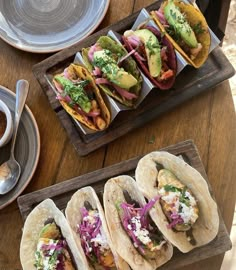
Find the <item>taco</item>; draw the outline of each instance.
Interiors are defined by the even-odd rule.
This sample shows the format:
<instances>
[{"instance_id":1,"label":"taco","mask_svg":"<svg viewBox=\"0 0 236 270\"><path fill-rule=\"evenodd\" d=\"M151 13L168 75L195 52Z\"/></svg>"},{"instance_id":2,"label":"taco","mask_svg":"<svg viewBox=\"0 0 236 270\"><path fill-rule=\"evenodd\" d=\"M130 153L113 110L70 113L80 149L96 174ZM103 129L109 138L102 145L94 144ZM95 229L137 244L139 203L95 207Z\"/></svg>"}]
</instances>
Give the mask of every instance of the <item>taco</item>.
<instances>
[{"instance_id":1,"label":"taco","mask_svg":"<svg viewBox=\"0 0 236 270\"><path fill-rule=\"evenodd\" d=\"M82 51L82 54L85 64L90 72L96 77L95 81L98 86L106 93L125 106L132 107L140 95L141 88L142 84L142 77L140 72L135 61L129 56L127 52L122 45L119 44L111 38L107 36L101 36L94 45L88 48L84 48Z\"/></svg>"},{"instance_id":2,"label":"taco","mask_svg":"<svg viewBox=\"0 0 236 270\"><path fill-rule=\"evenodd\" d=\"M65 69L63 73L57 75L53 77L53 82L57 91L57 98L63 107L72 117L80 122L90 129L98 131L103 130L109 126L111 119L110 113L101 95L100 91L97 87L92 77L88 71L84 67L75 64L71 64Z\"/></svg>"},{"instance_id":3,"label":"taco","mask_svg":"<svg viewBox=\"0 0 236 270\"><path fill-rule=\"evenodd\" d=\"M76 246L69 226L64 215L55 205L52 200L47 199L33 209L33 210L28 216L25 222L20 247L20 258L23 270L46 270L50 269L73 270L89 269L86 265L86 259Z\"/></svg>"},{"instance_id":4,"label":"taco","mask_svg":"<svg viewBox=\"0 0 236 270\"><path fill-rule=\"evenodd\" d=\"M140 29L134 30L129 30L125 31L122 37L125 45L128 51L133 53L133 55L139 64L140 67L144 73L150 80L155 86L162 90L166 90L171 88L175 81L177 66L176 59L176 55L173 47L170 41L158 31L155 27L151 26L144 26Z\"/></svg>"},{"instance_id":5,"label":"taco","mask_svg":"<svg viewBox=\"0 0 236 270\"><path fill-rule=\"evenodd\" d=\"M157 196L161 197L155 206L155 211L151 212L150 215L155 215L160 217L156 223L160 230L167 239L182 252L188 252L197 247L207 244L215 238L218 232L219 224L219 218L216 204L210 194L207 183L200 173L193 168L180 158L163 151L164 152L153 152L143 157L138 163L135 174L136 180L141 191L147 199Z\"/></svg>"},{"instance_id":6,"label":"taco","mask_svg":"<svg viewBox=\"0 0 236 270\"><path fill-rule=\"evenodd\" d=\"M74 238L78 247L83 250L88 262L90 269L97 269L95 270L104 269L115 269L126 270L130 269L128 265L116 252L113 246L106 222L103 210L99 200L93 188L91 187L84 187L76 192L68 203L65 211L66 217L70 225L73 232Z\"/></svg>"},{"instance_id":7,"label":"taco","mask_svg":"<svg viewBox=\"0 0 236 270\"><path fill-rule=\"evenodd\" d=\"M206 60L208 56L211 42L211 38L206 20L200 10L196 8L192 5L188 3L182 1L174 0L168 0L163 2L159 10L155 11L151 11L151 15L161 30L172 43L176 49L185 59L188 63L198 69Z\"/></svg>"},{"instance_id":8,"label":"taco","mask_svg":"<svg viewBox=\"0 0 236 270\"><path fill-rule=\"evenodd\" d=\"M127 261L131 268L135 270L148 270L155 269L169 260L173 254L173 247L163 236L149 215L150 209L155 205L157 198L152 198L147 204L136 183L132 177L124 175L109 179L106 183L104 189L104 197L103 195L105 213L112 240L117 251L122 258Z\"/></svg>"}]
</instances>

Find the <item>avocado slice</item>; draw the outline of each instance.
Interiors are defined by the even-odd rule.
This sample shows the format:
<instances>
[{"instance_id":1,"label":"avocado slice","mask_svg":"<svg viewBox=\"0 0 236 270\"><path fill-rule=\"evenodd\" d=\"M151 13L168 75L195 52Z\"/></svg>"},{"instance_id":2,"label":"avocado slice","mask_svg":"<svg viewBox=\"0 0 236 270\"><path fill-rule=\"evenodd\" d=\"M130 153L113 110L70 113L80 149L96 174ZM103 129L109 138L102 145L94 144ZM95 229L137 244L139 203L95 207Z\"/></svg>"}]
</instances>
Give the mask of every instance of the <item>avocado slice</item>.
<instances>
[{"instance_id":1,"label":"avocado slice","mask_svg":"<svg viewBox=\"0 0 236 270\"><path fill-rule=\"evenodd\" d=\"M191 27L186 20L184 16L181 12L179 8L175 5L173 0L168 0L167 4L164 8L164 13L165 17L168 22L175 30L189 47L194 48L198 47L198 43L194 32Z\"/></svg>"},{"instance_id":2,"label":"avocado slice","mask_svg":"<svg viewBox=\"0 0 236 270\"><path fill-rule=\"evenodd\" d=\"M135 35L141 39L145 46L145 49L147 57L148 64L150 75L155 78L156 77L158 77L160 73L162 65L161 58L161 47L157 38L150 30L146 29L141 29L134 31L134 35Z\"/></svg>"},{"instance_id":3,"label":"avocado slice","mask_svg":"<svg viewBox=\"0 0 236 270\"><path fill-rule=\"evenodd\" d=\"M60 233L59 229L55 223L53 222L54 223L49 223L44 226L40 232L39 237L40 238L57 239L60 237Z\"/></svg>"},{"instance_id":4,"label":"avocado slice","mask_svg":"<svg viewBox=\"0 0 236 270\"><path fill-rule=\"evenodd\" d=\"M103 73L107 76L108 80L112 82L122 88L127 89L131 88L137 84L137 80L134 76L127 72L122 68L119 67L116 62L110 55L110 51L106 50L99 50L101 51L96 51L94 54L94 65L100 68Z\"/></svg>"},{"instance_id":5,"label":"avocado slice","mask_svg":"<svg viewBox=\"0 0 236 270\"><path fill-rule=\"evenodd\" d=\"M82 109L87 113L90 112L92 106L90 101L88 97L83 88L84 86L88 84L88 81L81 81L80 83L76 84L74 84L68 79L59 75L58 75L54 77L54 80L60 83L63 87L65 94L69 95L72 100L72 102L79 104Z\"/></svg>"}]
</instances>

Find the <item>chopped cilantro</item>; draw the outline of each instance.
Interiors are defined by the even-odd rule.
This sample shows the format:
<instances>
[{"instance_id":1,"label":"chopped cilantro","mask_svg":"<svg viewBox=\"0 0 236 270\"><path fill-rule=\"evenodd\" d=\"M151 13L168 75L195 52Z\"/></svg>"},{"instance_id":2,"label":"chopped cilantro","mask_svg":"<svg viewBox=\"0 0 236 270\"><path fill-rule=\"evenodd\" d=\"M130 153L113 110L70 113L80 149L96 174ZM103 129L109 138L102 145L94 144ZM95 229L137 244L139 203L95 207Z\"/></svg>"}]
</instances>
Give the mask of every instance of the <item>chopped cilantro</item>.
<instances>
[{"instance_id":1,"label":"chopped cilantro","mask_svg":"<svg viewBox=\"0 0 236 270\"><path fill-rule=\"evenodd\" d=\"M68 95L72 100L72 104L79 104L82 109L86 112L88 113L91 109L91 103L84 89L85 86L89 84L89 80L87 80L81 81L76 84L75 84L69 80L61 76L56 76L55 79L57 81L63 86L64 90L64 95Z\"/></svg>"},{"instance_id":2,"label":"chopped cilantro","mask_svg":"<svg viewBox=\"0 0 236 270\"><path fill-rule=\"evenodd\" d=\"M168 184L164 186L165 191L170 192L168 191L173 192L179 192L177 191L182 192L182 189L178 188L174 186L170 185L168 185Z\"/></svg>"},{"instance_id":3,"label":"chopped cilantro","mask_svg":"<svg viewBox=\"0 0 236 270\"><path fill-rule=\"evenodd\" d=\"M180 199L180 202L184 203L186 206L190 206L190 200L187 196L186 198L186 194L185 194L187 190L187 187L185 186L182 191Z\"/></svg>"},{"instance_id":4,"label":"chopped cilantro","mask_svg":"<svg viewBox=\"0 0 236 270\"><path fill-rule=\"evenodd\" d=\"M176 27L169 25L170 26L166 28L166 32L172 37L173 37L173 39L177 42L181 40L181 37L177 29L176 28Z\"/></svg>"},{"instance_id":5,"label":"chopped cilantro","mask_svg":"<svg viewBox=\"0 0 236 270\"><path fill-rule=\"evenodd\" d=\"M164 187L165 191L170 192L180 192L181 194L180 198L179 199L180 202L185 204L186 206L190 206L190 201L188 197L186 197L185 192L186 194L187 187L184 187L183 189L175 187L176 186L169 185L165 185Z\"/></svg>"},{"instance_id":6,"label":"chopped cilantro","mask_svg":"<svg viewBox=\"0 0 236 270\"><path fill-rule=\"evenodd\" d=\"M104 50L106 54L106 55L110 56L112 54L110 50L106 49Z\"/></svg>"},{"instance_id":7,"label":"chopped cilantro","mask_svg":"<svg viewBox=\"0 0 236 270\"><path fill-rule=\"evenodd\" d=\"M189 207L190 206L190 202L189 198L186 197L182 194L179 200L180 202L185 204L185 205Z\"/></svg>"},{"instance_id":8,"label":"chopped cilantro","mask_svg":"<svg viewBox=\"0 0 236 270\"><path fill-rule=\"evenodd\" d=\"M149 55L151 55L155 54L155 50L156 48L160 48L160 47L159 43L157 43L153 42L151 35L148 40L145 44L145 45L149 50Z\"/></svg>"},{"instance_id":9,"label":"chopped cilantro","mask_svg":"<svg viewBox=\"0 0 236 270\"><path fill-rule=\"evenodd\" d=\"M106 68L106 67L108 63L112 63L117 64L116 60L114 59L111 51L106 49L105 49L101 55L94 57L93 64L95 66L99 67L100 69L105 68Z\"/></svg>"},{"instance_id":10,"label":"chopped cilantro","mask_svg":"<svg viewBox=\"0 0 236 270\"><path fill-rule=\"evenodd\" d=\"M95 252L93 252L88 255L89 257L90 262L91 260L92 265L94 265L98 263L98 258L94 253Z\"/></svg>"},{"instance_id":11,"label":"chopped cilantro","mask_svg":"<svg viewBox=\"0 0 236 270\"><path fill-rule=\"evenodd\" d=\"M35 254L35 261L34 265L38 270L41 266L42 268L42 258L40 252L41 251L36 251Z\"/></svg>"},{"instance_id":12,"label":"chopped cilantro","mask_svg":"<svg viewBox=\"0 0 236 270\"><path fill-rule=\"evenodd\" d=\"M155 141L155 137L156 136L152 135L149 140L148 143L149 144L153 144Z\"/></svg>"},{"instance_id":13,"label":"chopped cilantro","mask_svg":"<svg viewBox=\"0 0 236 270\"><path fill-rule=\"evenodd\" d=\"M192 26L193 31L197 34L201 34L205 32L205 30L206 29L202 28L202 26L201 22L198 22L198 23Z\"/></svg>"},{"instance_id":14,"label":"chopped cilantro","mask_svg":"<svg viewBox=\"0 0 236 270\"><path fill-rule=\"evenodd\" d=\"M58 256L61 252L61 250L55 250L49 260L49 265L57 265Z\"/></svg>"},{"instance_id":15,"label":"chopped cilantro","mask_svg":"<svg viewBox=\"0 0 236 270\"><path fill-rule=\"evenodd\" d=\"M170 14L175 21L176 19L176 12L175 12L172 10L170 10Z\"/></svg>"},{"instance_id":16,"label":"chopped cilantro","mask_svg":"<svg viewBox=\"0 0 236 270\"><path fill-rule=\"evenodd\" d=\"M121 211L121 206L120 208L121 202L116 202L115 205L116 210L119 212Z\"/></svg>"}]
</instances>

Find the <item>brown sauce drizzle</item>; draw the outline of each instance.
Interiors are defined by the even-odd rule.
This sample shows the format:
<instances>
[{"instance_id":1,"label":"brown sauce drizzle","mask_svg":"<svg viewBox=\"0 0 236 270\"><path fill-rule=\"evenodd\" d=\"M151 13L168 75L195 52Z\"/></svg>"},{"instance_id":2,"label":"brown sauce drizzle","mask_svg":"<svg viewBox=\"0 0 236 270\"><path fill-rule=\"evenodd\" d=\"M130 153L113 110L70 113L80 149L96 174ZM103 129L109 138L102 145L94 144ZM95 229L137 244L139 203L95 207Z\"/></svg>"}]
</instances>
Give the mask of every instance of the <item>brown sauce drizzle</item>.
<instances>
[{"instance_id":1,"label":"brown sauce drizzle","mask_svg":"<svg viewBox=\"0 0 236 270\"><path fill-rule=\"evenodd\" d=\"M161 164L153 160L155 162L157 171L159 172L161 169L164 169L164 166Z\"/></svg>"},{"instance_id":2,"label":"brown sauce drizzle","mask_svg":"<svg viewBox=\"0 0 236 270\"><path fill-rule=\"evenodd\" d=\"M4 114L1 110L0 113L0 138L4 135L6 128L7 124L6 117L5 112Z\"/></svg>"},{"instance_id":3,"label":"brown sauce drizzle","mask_svg":"<svg viewBox=\"0 0 236 270\"><path fill-rule=\"evenodd\" d=\"M190 230L186 231L186 236L190 244L194 246L198 243L197 242L193 235L192 231L192 227Z\"/></svg>"},{"instance_id":4,"label":"brown sauce drizzle","mask_svg":"<svg viewBox=\"0 0 236 270\"><path fill-rule=\"evenodd\" d=\"M91 202L85 201L84 204L84 208L85 206L86 210L90 211L88 210L93 210L93 208L91 204L89 203Z\"/></svg>"},{"instance_id":5,"label":"brown sauce drizzle","mask_svg":"<svg viewBox=\"0 0 236 270\"><path fill-rule=\"evenodd\" d=\"M127 190L125 190L124 189L123 194L127 203L130 204L134 204L135 209L136 208L139 208L140 206L140 205L136 200L132 199Z\"/></svg>"},{"instance_id":6,"label":"brown sauce drizzle","mask_svg":"<svg viewBox=\"0 0 236 270\"><path fill-rule=\"evenodd\" d=\"M44 222L44 226L48 225L46 224L50 224L56 221L53 220L55 219L53 218L49 218Z\"/></svg>"},{"instance_id":7,"label":"brown sauce drizzle","mask_svg":"<svg viewBox=\"0 0 236 270\"><path fill-rule=\"evenodd\" d=\"M158 182L158 174L160 170L164 169L164 166L163 165L159 163L154 160L152 161L155 163L157 172L157 178L154 185L154 188L158 188L159 183Z\"/></svg>"}]
</instances>

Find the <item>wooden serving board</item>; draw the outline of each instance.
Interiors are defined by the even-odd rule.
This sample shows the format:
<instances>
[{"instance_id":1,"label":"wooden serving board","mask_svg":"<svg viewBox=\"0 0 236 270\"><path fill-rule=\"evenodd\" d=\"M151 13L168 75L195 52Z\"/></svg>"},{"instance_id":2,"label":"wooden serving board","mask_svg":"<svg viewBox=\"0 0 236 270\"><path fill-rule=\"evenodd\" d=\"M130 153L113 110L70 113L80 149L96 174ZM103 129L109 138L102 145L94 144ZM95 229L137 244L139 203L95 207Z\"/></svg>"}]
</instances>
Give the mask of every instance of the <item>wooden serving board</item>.
<instances>
[{"instance_id":1,"label":"wooden serving board","mask_svg":"<svg viewBox=\"0 0 236 270\"><path fill-rule=\"evenodd\" d=\"M132 130L141 126L155 118L161 114L173 108L191 98L209 89L219 83L234 75L234 69L219 47L214 50L209 56L205 64L199 70L188 66L178 75L173 89L166 91L161 91L157 89L152 90L150 94L145 99L135 110L126 111L120 112L106 131L87 135L82 134L80 129L62 107L56 98L51 86L52 79L53 75L59 73L73 61L77 52L81 51L82 48L90 46L95 43L98 38L103 35L107 35L108 30L112 30L122 34L125 30L130 29L136 19L139 12L137 12L132 15L110 26L99 31L80 42L51 56L33 67L34 74L48 98L50 105L57 115L79 155L84 156L100 147L105 145ZM161 1L157 1L146 8L149 11L156 9L160 6Z\"/></svg>"},{"instance_id":2,"label":"wooden serving board","mask_svg":"<svg viewBox=\"0 0 236 270\"><path fill-rule=\"evenodd\" d=\"M105 182L112 177L123 174L128 174L134 177L134 172L138 162L142 155L129 160L83 175L74 178L52 186L18 197L18 204L23 220L25 220L27 216L37 204L47 198L51 198L60 209L64 210L73 193L85 186L92 186L95 190L102 202L103 189ZM165 270L178 269L182 267L193 263L225 252L230 249L231 249L232 245L222 217L219 212L220 222L219 231L215 239L207 245L195 249L188 253L183 254L175 248L174 250L174 254L171 260L161 267L159 269ZM193 167L199 171L209 184L202 162L197 149L192 140L188 140L162 149L175 155L180 156ZM210 192L212 192L211 188L209 185Z\"/></svg>"}]
</instances>

